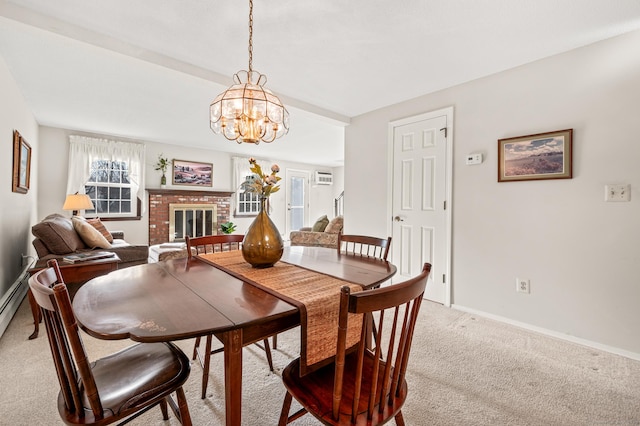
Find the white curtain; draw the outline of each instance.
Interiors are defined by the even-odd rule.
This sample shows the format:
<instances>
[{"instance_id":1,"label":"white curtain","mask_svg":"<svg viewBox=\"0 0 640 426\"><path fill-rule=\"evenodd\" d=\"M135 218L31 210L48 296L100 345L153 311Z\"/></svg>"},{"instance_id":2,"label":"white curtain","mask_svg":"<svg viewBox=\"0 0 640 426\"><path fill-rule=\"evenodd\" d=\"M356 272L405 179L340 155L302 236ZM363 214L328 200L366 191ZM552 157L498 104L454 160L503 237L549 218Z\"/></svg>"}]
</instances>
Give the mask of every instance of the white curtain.
<instances>
[{"instance_id":1,"label":"white curtain","mask_svg":"<svg viewBox=\"0 0 640 426\"><path fill-rule=\"evenodd\" d=\"M134 143L71 135L70 139L69 160L69 168L67 188L67 194L84 193L84 187L90 176L92 163L97 160L121 161L127 163L129 167L129 177L132 187L132 191L142 202L142 214L146 211L144 178L145 174L145 145L140 143Z\"/></svg>"},{"instance_id":2,"label":"white curtain","mask_svg":"<svg viewBox=\"0 0 640 426\"><path fill-rule=\"evenodd\" d=\"M232 184L235 192L239 191L239 187L245 180L246 176L253 174L250 169L249 157L232 157L233 163L233 171L234 171Z\"/></svg>"},{"instance_id":3,"label":"white curtain","mask_svg":"<svg viewBox=\"0 0 640 426\"><path fill-rule=\"evenodd\" d=\"M232 157L233 165L233 187L236 192L239 190L240 185L244 182L246 177L252 174L250 168L249 157ZM264 173L271 174L271 167L274 162L270 160L260 159L256 159L258 164L260 165Z\"/></svg>"}]
</instances>

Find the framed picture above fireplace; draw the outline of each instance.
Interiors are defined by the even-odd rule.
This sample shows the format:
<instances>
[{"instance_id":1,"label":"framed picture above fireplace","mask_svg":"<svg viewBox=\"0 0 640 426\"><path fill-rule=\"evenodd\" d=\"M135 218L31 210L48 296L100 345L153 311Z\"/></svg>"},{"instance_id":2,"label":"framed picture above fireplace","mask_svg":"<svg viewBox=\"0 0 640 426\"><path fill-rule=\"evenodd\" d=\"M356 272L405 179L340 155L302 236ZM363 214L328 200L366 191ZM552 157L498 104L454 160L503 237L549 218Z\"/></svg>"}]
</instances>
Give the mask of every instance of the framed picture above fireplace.
<instances>
[{"instance_id":1,"label":"framed picture above fireplace","mask_svg":"<svg viewBox=\"0 0 640 426\"><path fill-rule=\"evenodd\" d=\"M173 185L182 185L203 187L201 186L212 187L213 185L213 163L206 163L173 159L173 166L172 181Z\"/></svg>"}]
</instances>

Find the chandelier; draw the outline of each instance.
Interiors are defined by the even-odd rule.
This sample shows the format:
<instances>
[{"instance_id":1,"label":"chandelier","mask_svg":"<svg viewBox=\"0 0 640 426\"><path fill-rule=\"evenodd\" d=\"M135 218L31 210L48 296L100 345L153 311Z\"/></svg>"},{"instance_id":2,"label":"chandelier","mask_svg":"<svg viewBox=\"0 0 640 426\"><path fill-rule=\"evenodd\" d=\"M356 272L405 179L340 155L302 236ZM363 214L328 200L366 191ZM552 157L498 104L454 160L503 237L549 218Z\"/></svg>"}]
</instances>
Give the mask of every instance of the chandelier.
<instances>
[{"instance_id":1,"label":"chandelier","mask_svg":"<svg viewBox=\"0 0 640 426\"><path fill-rule=\"evenodd\" d=\"M234 140L239 143L252 143L257 144L262 141L269 143L289 132L289 114L280 99L268 89L263 88L268 78L264 75L252 69L253 8L253 1L249 0L249 64L248 71L242 70L234 74L234 84L214 99L210 106L210 127L217 134L222 133L228 140Z\"/></svg>"}]
</instances>

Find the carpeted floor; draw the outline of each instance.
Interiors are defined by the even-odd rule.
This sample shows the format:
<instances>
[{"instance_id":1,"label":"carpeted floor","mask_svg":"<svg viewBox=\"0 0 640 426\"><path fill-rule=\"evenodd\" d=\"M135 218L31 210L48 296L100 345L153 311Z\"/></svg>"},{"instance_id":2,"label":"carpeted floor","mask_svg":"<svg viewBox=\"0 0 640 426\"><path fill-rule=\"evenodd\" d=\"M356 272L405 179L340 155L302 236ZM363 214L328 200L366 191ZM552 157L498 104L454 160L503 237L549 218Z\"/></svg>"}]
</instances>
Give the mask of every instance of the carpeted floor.
<instances>
[{"instance_id":1,"label":"carpeted floor","mask_svg":"<svg viewBox=\"0 0 640 426\"><path fill-rule=\"evenodd\" d=\"M423 307L415 337L409 374L409 398L403 410L407 425L640 425L640 362L552 338L426 302ZM26 298L0 341L0 425L61 425L56 406L58 386L44 330L37 339L30 341L26 338L34 328ZM299 332L294 330L279 335L279 349L273 353L276 373L270 373L263 352L252 345L244 349L243 404L243 425L276 425L285 392L278 373L298 354ZM200 399L201 367L195 363L185 389L193 421L197 425L224 425L224 408L222 378L222 355L213 356L207 399ZM104 356L130 343L126 341L102 341L85 336L85 345L91 359ZM164 423L158 408L133 421L132 425L178 425L175 417ZM321 424L306 415L293 425L317 425ZM190 355L193 340L177 342Z\"/></svg>"}]
</instances>

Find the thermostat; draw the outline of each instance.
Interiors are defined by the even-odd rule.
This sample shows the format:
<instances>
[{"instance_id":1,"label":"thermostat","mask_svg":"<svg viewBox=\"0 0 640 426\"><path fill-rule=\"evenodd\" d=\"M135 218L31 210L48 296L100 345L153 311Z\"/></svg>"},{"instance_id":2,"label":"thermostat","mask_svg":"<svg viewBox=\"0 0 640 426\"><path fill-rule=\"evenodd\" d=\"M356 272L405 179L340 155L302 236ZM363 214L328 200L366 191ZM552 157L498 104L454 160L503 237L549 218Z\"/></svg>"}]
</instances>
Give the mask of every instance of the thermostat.
<instances>
[{"instance_id":1,"label":"thermostat","mask_svg":"<svg viewBox=\"0 0 640 426\"><path fill-rule=\"evenodd\" d=\"M483 160L483 156L479 153L474 153L476 154L468 154L466 157L466 165L472 165L481 164Z\"/></svg>"}]
</instances>

